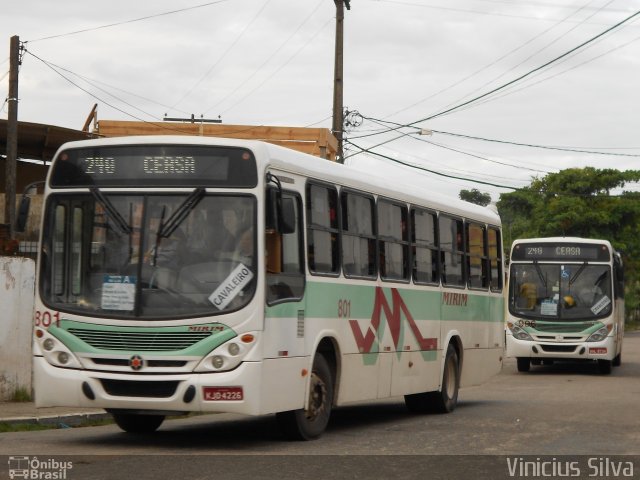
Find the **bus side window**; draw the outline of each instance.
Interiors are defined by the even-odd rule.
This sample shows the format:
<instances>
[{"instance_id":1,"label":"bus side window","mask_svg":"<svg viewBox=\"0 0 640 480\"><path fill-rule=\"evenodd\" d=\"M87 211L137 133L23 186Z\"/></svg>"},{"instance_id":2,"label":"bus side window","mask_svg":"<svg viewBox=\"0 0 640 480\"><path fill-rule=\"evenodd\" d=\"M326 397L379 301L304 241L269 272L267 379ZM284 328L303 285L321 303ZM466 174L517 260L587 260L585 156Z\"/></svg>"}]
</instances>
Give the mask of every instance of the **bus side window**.
<instances>
[{"instance_id":1,"label":"bus side window","mask_svg":"<svg viewBox=\"0 0 640 480\"><path fill-rule=\"evenodd\" d=\"M282 202L288 207L292 207L295 218L295 224L292 233L283 233L268 227L265 234L266 247L267 293L267 303L271 305L284 301L301 299L304 293L303 243L302 230L302 212L300 196L291 192L282 192Z\"/></svg>"},{"instance_id":2,"label":"bus side window","mask_svg":"<svg viewBox=\"0 0 640 480\"><path fill-rule=\"evenodd\" d=\"M440 214L438 231L441 250L442 282L445 286L465 287L466 283L465 276L465 266L464 237L463 220L450 217Z\"/></svg>"},{"instance_id":3,"label":"bus side window","mask_svg":"<svg viewBox=\"0 0 640 480\"><path fill-rule=\"evenodd\" d=\"M501 291L503 287L502 264L502 246L500 240L500 233L498 229L492 228L488 228L488 247L490 275L490 283L491 291L497 292Z\"/></svg>"}]
</instances>

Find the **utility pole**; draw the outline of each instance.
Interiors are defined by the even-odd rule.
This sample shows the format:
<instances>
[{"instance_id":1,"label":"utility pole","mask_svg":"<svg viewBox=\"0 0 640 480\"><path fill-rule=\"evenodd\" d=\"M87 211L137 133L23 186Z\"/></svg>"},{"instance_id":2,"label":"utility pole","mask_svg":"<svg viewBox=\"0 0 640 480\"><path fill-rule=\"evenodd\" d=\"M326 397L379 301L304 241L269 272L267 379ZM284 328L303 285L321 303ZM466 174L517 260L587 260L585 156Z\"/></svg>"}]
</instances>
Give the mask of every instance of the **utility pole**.
<instances>
[{"instance_id":1,"label":"utility pole","mask_svg":"<svg viewBox=\"0 0 640 480\"><path fill-rule=\"evenodd\" d=\"M334 0L336 7L336 29L335 52L334 85L333 114L332 132L337 139L338 143L337 154L337 161L343 163L343 103L343 35L344 13L344 6L350 11L350 0Z\"/></svg>"},{"instance_id":2,"label":"utility pole","mask_svg":"<svg viewBox=\"0 0 640 480\"><path fill-rule=\"evenodd\" d=\"M10 38L10 56L9 89L7 101L8 105L7 140L7 146L5 170L6 179L5 190L5 222L9 228L9 238L13 238L15 225L16 205L16 177L17 155L18 133L18 73L20 61L20 43L18 35Z\"/></svg>"}]
</instances>

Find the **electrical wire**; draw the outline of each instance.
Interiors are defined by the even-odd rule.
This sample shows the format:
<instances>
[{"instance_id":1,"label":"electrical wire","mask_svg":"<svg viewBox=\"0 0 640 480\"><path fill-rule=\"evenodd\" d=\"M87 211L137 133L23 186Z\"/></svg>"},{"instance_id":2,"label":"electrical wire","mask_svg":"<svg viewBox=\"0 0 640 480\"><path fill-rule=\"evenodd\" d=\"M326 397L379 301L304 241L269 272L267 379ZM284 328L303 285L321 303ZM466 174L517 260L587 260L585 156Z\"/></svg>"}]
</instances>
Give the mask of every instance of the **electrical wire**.
<instances>
[{"instance_id":1,"label":"electrical wire","mask_svg":"<svg viewBox=\"0 0 640 480\"><path fill-rule=\"evenodd\" d=\"M53 66L74 76L81 79L87 83L115 98L125 103L125 101L108 92L97 85L100 84L110 88L159 106L168 109L173 108L168 105L161 103L149 98L123 89L99 80L95 79L79 74L59 65L49 62ZM181 110L177 110L185 115L189 115L191 113ZM150 116L154 115L148 114Z\"/></svg>"},{"instance_id":2,"label":"electrical wire","mask_svg":"<svg viewBox=\"0 0 640 480\"><path fill-rule=\"evenodd\" d=\"M476 140L495 143L534 148L561 151L576 153L582 153L598 155L629 157L640 157L640 154L631 154L612 152L607 152L592 150L555 146L541 145L526 143L521 143L512 141L493 139L449 132L436 130L430 130L435 133L461 138Z\"/></svg>"},{"instance_id":3,"label":"electrical wire","mask_svg":"<svg viewBox=\"0 0 640 480\"><path fill-rule=\"evenodd\" d=\"M212 106L208 108L204 111L205 116L210 111L217 107L233 95L245 85L260 71L281 51L314 15L324 3L324 0L320 0L308 16L302 21L291 35L284 40L268 58L240 83L236 86L234 90L229 93Z\"/></svg>"},{"instance_id":4,"label":"electrical wire","mask_svg":"<svg viewBox=\"0 0 640 480\"><path fill-rule=\"evenodd\" d=\"M414 103L384 117L385 118L389 118L412 108L425 102L453 88L478 75L513 54L519 51L539 38L540 38L550 31L556 28L577 13L588 6L594 0L590 0L588 2L578 9L541 32L537 34L517 47L511 50L488 64L450 85L426 97L421 99ZM470 94L461 97L464 98Z\"/></svg>"},{"instance_id":5,"label":"electrical wire","mask_svg":"<svg viewBox=\"0 0 640 480\"><path fill-rule=\"evenodd\" d=\"M478 180L447 174L416 165L375 152L370 149L375 147L365 148L361 147L348 140L345 141L362 152L366 152L370 154L399 164L447 178L449 178L471 182L484 185L514 190L519 190L519 188L517 187Z\"/></svg>"},{"instance_id":6,"label":"electrical wire","mask_svg":"<svg viewBox=\"0 0 640 480\"><path fill-rule=\"evenodd\" d=\"M266 0L262 6L258 11L246 25L234 40L218 59L214 63L200 78L200 79L193 84L191 88L188 89L186 93L181 96L179 100L174 103L172 108L183 102L213 71L226 57L237 44L265 9L272 0Z\"/></svg>"},{"instance_id":7,"label":"electrical wire","mask_svg":"<svg viewBox=\"0 0 640 480\"><path fill-rule=\"evenodd\" d=\"M640 36L639 36L625 43L610 49L596 56L577 64L562 71L541 79L535 82L523 85L515 89L508 89L500 94L483 100L469 107L464 107L458 111L462 111L476 106L480 106L505 97L522 91L534 86L562 75L594 61L619 49L627 46L640 40ZM534 78L539 75L535 75L531 78ZM567 60L573 57L567 57Z\"/></svg>"},{"instance_id":8,"label":"electrical wire","mask_svg":"<svg viewBox=\"0 0 640 480\"><path fill-rule=\"evenodd\" d=\"M411 123L406 126L412 126L418 123L430 120L452 112L502 90L509 86L514 84L547 67L587 45L618 28L636 17L640 14L640 10L612 26L597 35L592 37L562 54L506 83L487 92L455 106Z\"/></svg>"},{"instance_id":9,"label":"electrical wire","mask_svg":"<svg viewBox=\"0 0 640 480\"><path fill-rule=\"evenodd\" d=\"M305 43L301 45L299 49L295 52L278 68L274 71L259 84L229 107L221 112L224 114L244 101L267 82L281 71L296 57L322 32L333 19L333 16L323 24Z\"/></svg>"},{"instance_id":10,"label":"electrical wire","mask_svg":"<svg viewBox=\"0 0 640 480\"><path fill-rule=\"evenodd\" d=\"M65 33L43 37L27 41L31 43L58 38L109 28L113 27L142 21L192 10L230 1L231 0L217 0L215 1L209 2L202 4L160 13L146 16L124 21L93 27L83 29Z\"/></svg>"},{"instance_id":11,"label":"electrical wire","mask_svg":"<svg viewBox=\"0 0 640 480\"><path fill-rule=\"evenodd\" d=\"M545 50L584 24L588 20L602 11L607 6L614 2L616 0L609 0L606 4L602 6L580 22L575 25L550 41L518 63L507 69L497 76L486 82L470 92L443 107L444 109L461 102L466 98L482 90L513 71L514 71ZM572 16L577 14L596 0L592 0L581 7L563 20L552 27L556 27ZM549 31L549 28L545 33Z\"/></svg>"}]
</instances>

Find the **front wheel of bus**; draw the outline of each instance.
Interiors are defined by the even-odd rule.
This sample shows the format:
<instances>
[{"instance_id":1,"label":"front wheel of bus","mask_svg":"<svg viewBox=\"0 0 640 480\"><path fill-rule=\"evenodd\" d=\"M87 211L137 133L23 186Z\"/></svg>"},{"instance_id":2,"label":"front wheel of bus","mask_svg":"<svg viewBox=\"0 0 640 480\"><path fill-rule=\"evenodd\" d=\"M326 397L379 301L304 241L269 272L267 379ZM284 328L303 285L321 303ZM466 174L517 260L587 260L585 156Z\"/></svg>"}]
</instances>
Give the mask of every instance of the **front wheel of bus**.
<instances>
[{"instance_id":1,"label":"front wheel of bus","mask_svg":"<svg viewBox=\"0 0 640 480\"><path fill-rule=\"evenodd\" d=\"M599 359L598 362L598 367L599 373L607 375L612 373L612 361L610 360Z\"/></svg>"},{"instance_id":2,"label":"front wheel of bus","mask_svg":"<svg viewBox=\"0 0 640 480\"><path fill-rule=\"evenodd\" d=\"M151 433L158 429L166 417L162 415L146 415L134 414L112 413L115 422L120 428L126 432L139 434L142 433Z\"/></svg>"},{"instance_id":3,"label":"front wheel of bus","mask_svg":"<svg viewBox=\"0 0 640 480\"><path fill-rule=\"evenodd\" d=\"M530 367L531 363L529 358L527 357L517 357L517 370L520 372L526 372L530 371Z\"/></svg>"},{"instance_id":4,"label":"front wheel of bus","mask_svg":"<svg viewBox=\"0 0 640 480\"><path fill-rule=\"evenodd\" d=\"M334 389L332 375L328 362L322 354L317 354L314 359L311 375L309 390L308 407L304 409L277 413L276 418L279 426L287 439L294 440L310 440L319 437L325 430L330 417L333 400Z\"/></svg>"}]
</instances>

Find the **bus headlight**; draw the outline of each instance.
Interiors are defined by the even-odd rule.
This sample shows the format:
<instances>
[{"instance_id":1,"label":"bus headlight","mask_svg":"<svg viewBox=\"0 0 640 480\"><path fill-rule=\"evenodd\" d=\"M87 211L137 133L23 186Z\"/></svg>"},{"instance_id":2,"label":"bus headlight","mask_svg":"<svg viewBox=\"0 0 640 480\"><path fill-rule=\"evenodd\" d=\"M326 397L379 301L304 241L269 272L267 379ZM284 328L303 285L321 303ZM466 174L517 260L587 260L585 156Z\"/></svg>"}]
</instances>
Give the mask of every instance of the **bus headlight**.
<instances>
[{"instance_id":1,"label":"bus headlight","mask_svg":"<svg viewBox=\"0 0 640 480\"><path fill-rule=\"evenodd\" d=\"M602 327L588 337L586 341L589 342L599 342L605 339L608 335L612 328L612 325L608 325Z\"/></svg>"},{"instance_id":2,"label":"bus headlight","mask_svg":"<svg viewBox=\"0 0 640 480\"><path fill-rule=\"evenodd\" d=\"M80 363L76 356L57 338L47 331L43 329L38 329L36 333L36 340L41 349L43 355L47 362L54 366L70 368L82 368Z\"/></svg>"},{"instance_id":3,"label":"bus headlight","mask_svg":"<svg viewBox=\"0 0 640 480\"><path fill-rule=\"evenodd\" d=\"M519 340L522 340L533 341L532 337L523 329L522 328L517 326L510 322L507 325L512 334L513 337Z\"/></svg>"},{"instance_id":4,"label":"bus headlight","mask_svg":"<svg viewBox=\"0 0 640 480\"><path fill-rule=\"evenodd\" d=\"M241 337L217 347L206 356L202 360L195 369L196 372L219 372L233 370L240 364L250 351L252 347L256 344L256 336L252 334L246 334Z\"/></svg>"}]
</instances>

